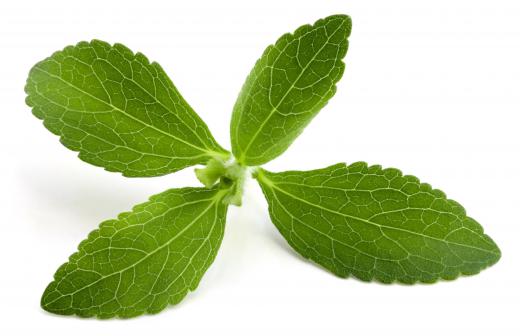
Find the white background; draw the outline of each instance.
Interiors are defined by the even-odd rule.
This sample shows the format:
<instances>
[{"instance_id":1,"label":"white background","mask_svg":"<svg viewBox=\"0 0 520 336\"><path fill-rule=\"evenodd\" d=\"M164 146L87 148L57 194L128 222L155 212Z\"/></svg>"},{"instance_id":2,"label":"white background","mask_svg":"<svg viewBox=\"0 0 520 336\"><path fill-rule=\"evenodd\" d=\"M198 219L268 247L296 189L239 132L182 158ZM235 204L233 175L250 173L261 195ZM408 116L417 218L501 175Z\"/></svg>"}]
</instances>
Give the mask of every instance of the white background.
<instances>
[{"instance_id":1,"label":"white background","mask_svg":"<svg viewBox=\"0 0 520 336\"><path fill-rule=\"evenodd\" d=\"M249 335L351 335L362 334L439 335L519 335L520 288L519 284L520 230L518 211L520 204L520 61L520 4L517 0L355 1L149 1L15 1L0 3L0 143L1 149L0 182L0 335L16 335L31 332L56 335L194 335L198 334ZM284 155L266 165L272 171L319 168L333 163L361 161L397 168L441 189L465 206L469 214L480 222L501 248L504 255L498 264L476 276L430 285L384 285L337 278L294 254L271 223L259 188L250 180L242 208L231 207L221 251L199 287L180 304L156 315L127 320L102 321L50 315L39 308L40 296L56 270L97 224L170 187L198 185L191 168L176 174L154 179L129 179L82 162L41 125L24 103L24 83L31 65L67 45L94 38L123 43L159 62L191 105L207 123L218 141L229 149L228 128L232 106L246 75L265 47L282 34L333 13L347 13L354 19L345 74L333 99Z\"/></svg>"}]
</instances>

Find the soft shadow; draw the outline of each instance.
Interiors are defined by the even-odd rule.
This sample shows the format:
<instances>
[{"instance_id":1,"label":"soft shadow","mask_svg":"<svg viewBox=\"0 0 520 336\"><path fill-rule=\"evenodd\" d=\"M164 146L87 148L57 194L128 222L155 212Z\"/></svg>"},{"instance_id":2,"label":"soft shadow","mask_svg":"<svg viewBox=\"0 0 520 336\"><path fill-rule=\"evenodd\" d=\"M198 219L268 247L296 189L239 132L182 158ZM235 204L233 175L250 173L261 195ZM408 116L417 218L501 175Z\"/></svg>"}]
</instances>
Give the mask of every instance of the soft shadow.
<instances>
[{"instance_id":1,"label":"soft shadow","mask_svg":"<svg viewBox=\"0 0 520 336\"><path fill-rule=\"evenodd\" d=\"M76 171L46 165L35 170L24 168L18 170L16 176L20 185L23 190L24 200L29 210L37 223L43 218L53 217L57 212L65 219L61 225L68 227L72 224L66 221L73 219L75 223L90 229L98 224L100 220L114 218L118 213L131 210L133 205L146 201L154 192L143 183L133 183L119 174L104 172L101 168L101 173L109 175L105 176L91 172L81 174ZM47 225L59 225L59 223L41 223Z\"/></svg>"}]
</instances>

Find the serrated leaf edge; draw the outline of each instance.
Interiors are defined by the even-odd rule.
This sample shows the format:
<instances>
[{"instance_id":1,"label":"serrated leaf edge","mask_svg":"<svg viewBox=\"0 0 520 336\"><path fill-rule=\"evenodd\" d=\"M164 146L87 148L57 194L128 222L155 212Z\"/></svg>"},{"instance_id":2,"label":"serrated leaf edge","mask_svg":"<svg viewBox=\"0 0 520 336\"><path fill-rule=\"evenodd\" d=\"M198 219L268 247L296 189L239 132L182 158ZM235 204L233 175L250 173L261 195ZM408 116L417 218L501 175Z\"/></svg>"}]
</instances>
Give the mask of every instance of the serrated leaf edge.
<instances>
[{"instance_id":1,"label":"serrated leaf edge","mask_svg":"<svg viewBox=\"0 0 520 336\"><path fill-rule=\"evenodd\" d=\"M345 163L338 163L321 169L325 169L335 167L345 167L348 169L359 166L362 169L374 170L381 173L392 171L396 174L396 177L401 177L419 185L429 191L436 194L447 201L453 206L458 208L465 217L474 221L477 225L478 233L495 244L497 252L489 251L488 252L497 256L496 260L492 263L483 266L475 272L459 272L452 277L448 276L442 276L432 281L415 280L410 282L407 282L396 279L388 281L377 276L367 279L363 279L353 276L355 278L363 282L370 282L374 280L383 284L397 284L412 285L417 283L428 284L433 284L440 280L451 281L463 276L475 275L497 263L501 257L501 251L498 246L489 235L485 234L482 225L476 221L471 217L467 216L465 208L461 204L454 200L448 198L444 192L438 189L434 189L429 183L421 183L419 178L412 175L404 175L401 170L394 168L387 168L383 169L381 165L374 165L370 166L365 162L359 161L348 165ZM272 173L262 168L258 167L253 174L254 178L268 184L273 184L264 173ZM302 257L330 273L342 278L347 278L353 275L349 273L343 277L329 270L315 262L309 257L303 255L296 251L295 247L291 241L286 240L289 245L293 248L298 255ZM290 170L282 173L297 173L306 171ZM267 196L262 187L261 190L267 200ZM268 204L270 209L272 205Z\"/></svg>"},{"instance_id":2,"label":"serrated leaf edge","mask_svg":"<svg viewBox=\"0 0 520 336\"><path fill-rule=\"evenodd\" d=\"M24 92L26 93L25 104L31 108L32 113L37 119L41 120L45 128L58 137L61 144L68 149L78 153L77 156L82 161L94 166L102 168L106 171L116 173L120 173L125 177L144 177L138 174L130 174L95 163L86 159L80 149L77 149L67 145L63 135L57 132L52 131L45 123L45 117L37 114L35 110L37 107L31 102L31 93L29 92L30 80L30 73L41 63L60 55L68 49L78 47L84 44L100 43L111 48L120 48L134 57L140 59L144 65L150 66L165 74L165 77L170 84L174 86L171 80L159 63L154 61L150 62L148 58L141 52L134 52L123 44L119 43L111 44L99 39L93 39L89 41L81 41L73 45L69 45L60 50L54 52L49 56L38 62L32 67L30 71L24 87ZM215 145L221 149L221 153L207 148L200 148L202 152L207 153L208 158L217 158L227 160L230 155L229 151L225 150L215 141ZM168 135L171 136L182 142L190 144L179 138L171 134ZM189 165L182 168L169 173L173 173L189 167ZM148 176L146 177L152 177L170 174L165 172L165 174ZM181 95L179 95L182 100L188 105L188 104ZM205 154L200 154L201 157L206 156Z\"/></svg>"},{"instance_id":3,"label":"serrated leaf edge","mask_svg":"<svg viewBox=\"0 0 520 336\"><path fill-rule=\"evenodd\" d=\"M59 272L70 263L80 256L83 251L86 244L98 234L102 228L110 223L123 220L134 212L153 203L158 198L163 194L173 190L180 192L190 190L201 189L194 187L184 187L182 188L169 189L157 194L150 196L147 201L138 204L132 207L131 210L119 213L115 218L102 221L97 228L91 231L86 238L81 241L77 247L77 251L70 255L67 261L60 265L53 276L53 280L47 286L41 298L40 303L41 308L47 311L44 299L48 289L58 281L57 277ZM185 298L188 293L196 290L200 282L197 282L193 287L189 287L184 291L182 293L175 302L168 301L168 305L159 310L153 311L148 308L146 310L134 315L127 316L123 316L119 314L107 315L81 315L75 312L70 314L58 314L64 316L75 316L86 319L94 317L101 320L113 318L127 319L143 315L154 315L162 311L169 306L176 305ZM181 204L183 205L197 203L214 199L211 206L207 208L214 207L218 200L222 201L223 197L230 191L224 189L220 189L215 196L204 200L199 200L192 202ZM215 189L213 190L219 189L219 185L207 190ZM48 313L57 314L56 312L48 311Z\"/></svg>"}]
</instances>

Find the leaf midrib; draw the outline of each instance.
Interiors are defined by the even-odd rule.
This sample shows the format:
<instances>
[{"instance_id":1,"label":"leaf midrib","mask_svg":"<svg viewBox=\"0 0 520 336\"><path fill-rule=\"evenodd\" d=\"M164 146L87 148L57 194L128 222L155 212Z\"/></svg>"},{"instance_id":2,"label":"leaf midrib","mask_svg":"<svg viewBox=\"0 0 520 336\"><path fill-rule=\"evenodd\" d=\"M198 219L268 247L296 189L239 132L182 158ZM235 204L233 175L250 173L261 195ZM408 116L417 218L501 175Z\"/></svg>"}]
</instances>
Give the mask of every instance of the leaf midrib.
<instances>
[{"instance_id":1,"label":"leaf midrib","mask_svg":"<svg viewBox=\"0 0 520 336\"><path fill-rule=\"evenodd\" d=\"M183 275L187 268L191 265L191 261L195 258L200 251L205 245L209 240L216 226L218 210L218 206L216 207L215 208L215 212L214 216L215 220L213 221L212 226L210 231L204 240L200 245L192 256L190 256L189 260L184 268L179 274L168 286L162 293L168 292L178 279ZM159 278L158 276L157 279ZM155 283L154 286L155 288Z\"/></svg>"},{"instance_id":2,"label":"leaf midrib","mask_svg":"<svg viewBox=\"0 0 520 336\"><path fill-rule=\"evenodd\" d=\"M98 61L108 65L113 69L119 73L122 77L130 81L140 88L144 92L151 98L155 100L161 107L175 115L178 120L183 123L179 116L175 113L158 98L155 91L154 95L133 78L129 77L107 60L102 58L98 57L94 61ZM73 55L67 55L64 57L69 57L78 62L90 68L93 74L95 75L101 86L107 95L108 98L112 98L111 97L102 81L99 77L97 73L94 69L93 65L85 62L79 58ZM203 144L206 142L202 139L196 131L188 127L192 134ZM181 105L174 101L170 95L170 88L165 86L165 88L168 92L168 97L173 105ZM163 84L159 76L155 77L153 75L144 65L142 69L145 69L151 77L157 78ZM176 93L177 98L180 98L180 94ZM157 68L156 71L160 71Z\"/></svg>"},{"instance_id":3,"label":"leaf midrib","mask_svg":"<svg viewBox=\"0 0 520 336\"><path fill-rule=\"evenodd\" d=\"M385 261L399 261L402 259L395 259L383 258L369 253L361 250L354 246L343 242L326 233L323 232L311 226L307 223L297 217L282 204L274 192L273 191L273 195L276 199L283 211L302 224L313 231L326 237L332 241L351 249L352 249L362 254L375 259ZM405 249L404 249L409 256L411 254ZM409 257L402 258L403 261ZM298 234L293 230L294 234ZM300 236L299 239L304 240ZM429 260L435 262L437 261ZM279 223L284 225L281 222Z\"/></svg>"},{"instance_id":4,"label":"leaf midrib","mask_svg":"<svg viewBox=\"0 0 520 336\"><path fill-rule=\"evenodd\" d=\"M324 185L307 185L299 183L293 182L277 182L277 184L282 185L291 185L309 188L314 188L332 190L343 191L346 195L348 191L357 192L366 192L371 193L375 191L387 190L394 191L398 192L407 197L411 196L402 191L403 190L388 187L382 188L377 188L370 190L363 190L352 188L345 188L335 187ZM367 220L370 220L375 217L392 213L396 213L401 211L412 210L421 210L425 211L428 210L440 214L449 214L458 217L460 216L448 211L443 211L431 208L412 207L408 206L409 207L398 209L389 210L374 214ZM432 194L425 192L417 192L417 194L423 193L428 195ZM438 197L434 196L434 200L444 199L439 197ZM471 231L475 233L477 232Z\"/></svg>"},{"instance_id":5,"label":"leaf midrib","mask_svg":"<svg viewBox=\"0 0 520 336\"><path fill-rule=\"evenodd\" d=\"M103 138L102 138L95 134L65 122L61 117L60 119L63 123L69 127L85 133L88 135L116 148L125 148L138 154L143 155L148 155L168 159L171 161L178 159L180 160L195 159L206 155L207 154L202 154L183 157L181 156L170 156L144 151L140 149L138 150L131 147L126 143L123 145L116 144ZM41 98L51 103L58 104L44 95L35 87L35 93ZM115 110L109 110L107 111L103 111L103 113L110 113ZM72 110L79 113L86 113L85 111ZM106 151L95 153L97 155Z\"/></svg>"},{"instance_id":6,"label":"leaf midrib","mask_svg":"<svg viewBox=\"0 0 520 336\"><path fill-rule=\"evenodd\" d=\"M323 45L313 56L297 77L293 82L290 87L282 97L278 103L273 107L268 116L262 123L258 129L253 136L249 141L245 149L242 153L239 160L240 162L244 163L244 159L249 149L266 124L278 109L278 108L284 101L288 94L292 91L296 84L310 66L315 60L318 54L320 54L323 49L328 45L331 39L341 27L341 24L329 36L326 41ZM322 26L318 28L323 28Z\"/></svg>"},{"instance_id":7,"label":"leaf midrib","mask_svg":"<svg viewBox=\"0 0 520 336\"><path fill-rule=\"evenodd\" d=\"M219 199L221 192L218 192L213 199L213 200L206 209L199 214L196 218L185 227L181 230L173 237L163 244L148 253L143 257L136 262L116 272L111 273L103 276L91 283L85 286L65 295L61 295L55 299L45 304L47 306L51 304L65 296L72 296L77 293L88 288L89 288L103 280L117 274L121 274L126 271L138 265L146 260L157 252L168 246L176 239L180 236L195 224L207 211L213 207L213 206ZM208 199L203 200L207 201Z\"/></svg>"},{"instance_id":8,"label":"leaf midrib","mask_svg":"<svg viewBox=\"0 0 520 336\"><path fill-rule=\"evenodd\" d=\"M160 292L152 294L155 295L161 295L159 294L167 293L170 289L185 272L191 265L193 258L195 258L209 240L217 224L218 205L215 209L214 220L211 226L210 231L206 237L194 253L190 257L184 268L181 270L174 280L171 281L167 288ZM166 266L168 259L164 261L164 262L160 272L159 273L150 289L150 296L154 289ZM147 298L146 295L133 305L135 306ZM118 289L114 292L116 297L119 286L118 285Z\"/></svg>"},{"instance_id":9,"label":"leaf midrib","mask_svg":"<svg viewBox=\"0 0 520 336\"><path fill-rule=\"evenodd\" d=\"M370 225L378 227L381 230L386 229L404 232L408 234L414 235L433 240L462 247L478 250L482 252L489 253L495 255L500 255L493 251L465 244L453 242L438 238L426 235L408 230L389 226L373 222L365 219L342 213L313 203L303 199L282 189L278 187L270 180L267 181L271 182L266 184L270 187L276 189L290 197L298 201L320 209L332 213L351 219L360 221Z\"/></svg>"},{"instance_id":10,"label":"leaf midrib","mask_svg":"<svg viewBox=\"0 0 520 336\"><path fill-rule=\"evenodd\" d=\"M59 80L66 84L70 87L89 97L98 101L108 106L124 115L129 118L141 124L167 136L177 141L181 142L202 152L206 153L211 156L222 156L223 153L216 152L210 149L197 146L173 135L158 128L150 124L148 124L138 118L133 116L125 111L112 104L105 101L95 96L73 84L56 75L45 70L35 65L35 69L41 71L52 78Z\"/></svg>"}]
</instances>

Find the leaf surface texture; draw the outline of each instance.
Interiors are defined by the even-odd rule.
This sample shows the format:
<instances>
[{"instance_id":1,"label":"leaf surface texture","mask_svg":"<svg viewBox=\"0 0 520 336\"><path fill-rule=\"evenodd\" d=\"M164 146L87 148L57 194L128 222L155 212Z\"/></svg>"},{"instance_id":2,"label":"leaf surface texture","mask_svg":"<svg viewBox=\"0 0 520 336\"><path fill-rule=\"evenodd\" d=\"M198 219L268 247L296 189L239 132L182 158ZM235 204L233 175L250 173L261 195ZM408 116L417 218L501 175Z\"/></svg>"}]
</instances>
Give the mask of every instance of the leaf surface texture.
<instances>
[{"instance_id":1,"label":"leaf surface texture","mask_svg":"<svg viewBox=\"0 0 520 336\"><path fill-rule=\"evenodd\" d=\"M220 201L227 191L218 189L185 188L169 190L151 197L148 202L138 205L130 212L120 214L118 219L105 221L80 244L78 251L70 257L69 261L59 268L52 283L46 288L41 301L42 307L49 312L66 315L74 314L85 317L97 316L101 318L118 317L131 317L145 313L156 313L162 310L169 304L176 304L197 287L203 275L213 261L223 237L227 206Z\"/></svg>"},{"instance_id":2,"label":"leaf surface texture","mask_svg":"<svg viewBox=\"0 0 520 336\"><path fill-rule=\"evenodd\" d=\"M314 25L306 25L299 28L292 34L285 34L273 45L269 46L257 62L246 80L234 107L231 124L231 137L233 152L238 161L246 165L253 166L268 162L283 153L319 111L336 92L336 84L343 74L345 65L342 60L346 54L348 46L348 38L351 28L351 19L345 15L334 15L317 21Z\"/></svg>"},{"instance_id":3,"label":"leaf surface texture","mask_svg":"<svg viewBox=\"0 0 520 336\"><path fill-rule=\"evenodd\" d=\"M467 216L463 207L455 201L446 198L445 194L412 176L403 176L398 169L383 169L379 166L370 166L360 161L348 166L342 163L318 170L274 173L259 169L257 178L269 204L269 211L272 221L291 246L304 257L312 260L341 277L352 275L366 281L374 279L387 283L397 281L404 283L433 282L440 278L453 279L461 274L472 275L497 262L501 251L475 220Z\"/></svg>"},{"instance_id":4,"label":"leaf surface texture","mask_svg":"<svg viewBox=\"0 0 520 336\"><path fill-rule=\"evenodd\" d=\"M141 53L135 54L121 44L110 45L94 39L92 42L81 42L75 46L70 46L35 65L30 72L26 86L27 104L33 108L33 114L44 121L44 125L53 133L59 135L63 144L74 151L79 151L79 157L85 161L110 171L120 172L127 176L157 176L167 174L195 164L204 163L213 157L226 157L227 153L216 142L205 124L185 101L158 63L152 63Z\"/></svg>"}]
</instances>

